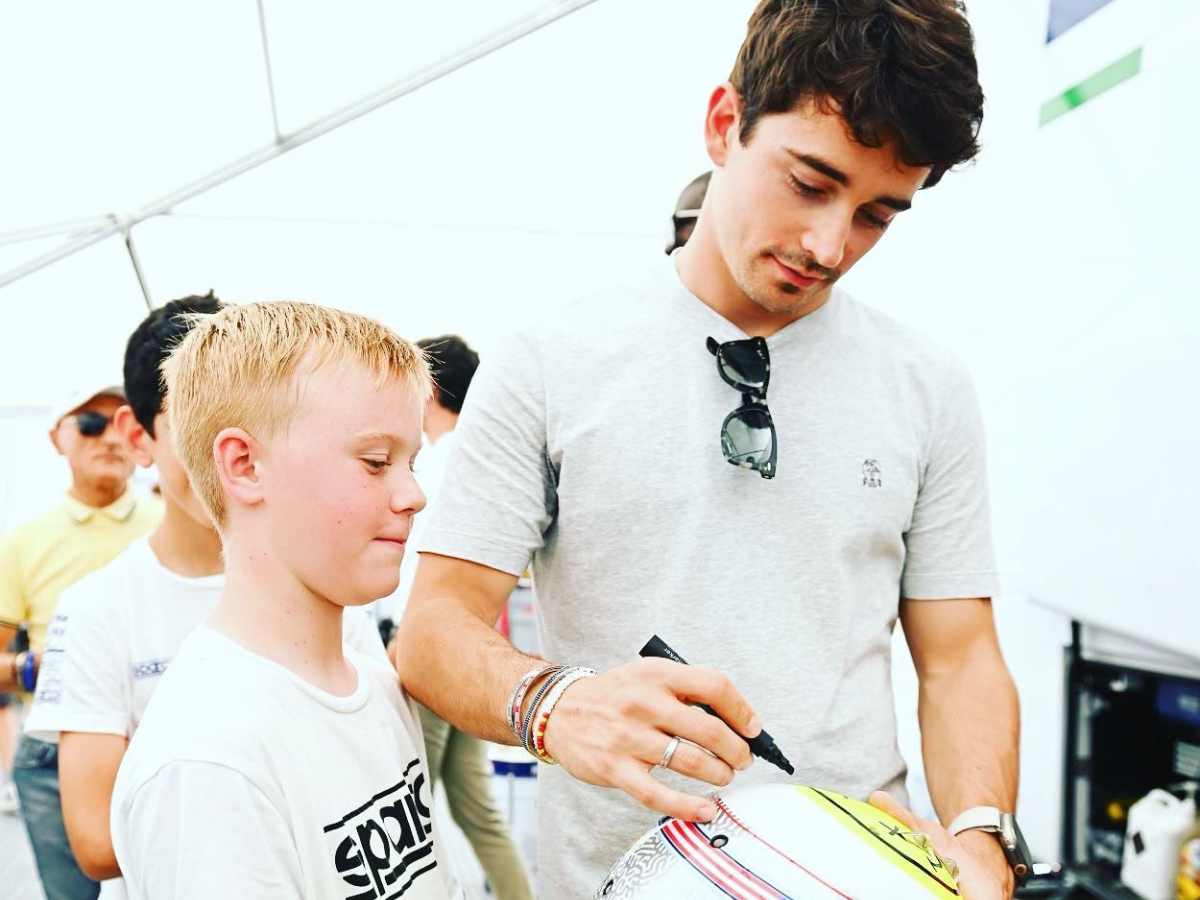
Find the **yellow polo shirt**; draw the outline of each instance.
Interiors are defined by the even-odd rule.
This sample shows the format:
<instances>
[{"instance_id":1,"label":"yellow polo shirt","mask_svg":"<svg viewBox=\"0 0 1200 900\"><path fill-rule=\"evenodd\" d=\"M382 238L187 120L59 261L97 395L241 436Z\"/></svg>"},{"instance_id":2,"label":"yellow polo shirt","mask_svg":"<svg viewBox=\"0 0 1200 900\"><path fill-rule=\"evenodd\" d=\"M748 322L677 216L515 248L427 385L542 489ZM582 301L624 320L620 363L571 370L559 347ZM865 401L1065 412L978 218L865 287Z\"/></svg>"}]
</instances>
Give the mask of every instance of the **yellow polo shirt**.
<instances>
[{"instance_id":1,"label":"yellow polo shirt","mask_svg":"<svg viewBox=\"0 0 1200 900\"><path fill-rule=\"evenodd\" d=\"M16 627L23 624L28 628L31 648L40 652L44 648L48 626L53 618L60 594L65 588L111 561L132 542L150 533L162 518L162 503L155 498L138 497L128 488L125 493L110 505L99 509L89 507L68 495L61 504L39 517L15 529L0 541L0 624Z\"/></svg>"}]
</instances>

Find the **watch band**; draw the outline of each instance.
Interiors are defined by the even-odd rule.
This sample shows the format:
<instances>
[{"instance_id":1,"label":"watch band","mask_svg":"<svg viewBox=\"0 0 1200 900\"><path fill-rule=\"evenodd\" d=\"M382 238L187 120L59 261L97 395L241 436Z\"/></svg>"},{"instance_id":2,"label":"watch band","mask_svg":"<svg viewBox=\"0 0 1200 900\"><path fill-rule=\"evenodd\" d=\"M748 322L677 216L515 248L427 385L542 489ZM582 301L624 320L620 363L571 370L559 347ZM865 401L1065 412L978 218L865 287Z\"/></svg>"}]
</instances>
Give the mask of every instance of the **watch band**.
<instances>
[{"instance_id":1,"label":"watch band","mask_svg":"<svg viewBox=\"0 0 1200 900\"><path fill-rule=\"evenodd\" d=\"M956 836L965 831L977 829L1000 833L1002 826L1002 813L997 807L983 806L969 808L958 815L951 823L947 829L952 835Z\"/></svg>"},{"instance_id":2,"label":"watch band","mask_svg":"<svg viewBox=\"0 0 1200 900\"><path fill-rule=\"evenodd\" d=\"M1047 874L1051 868L1034 864L1027 845L1014 816L995 807L981 806L970 808L959 814L951 823L947 830L955 837L969 830L978 830L995 834L1007 861L1013 872L1017 886L1023 885L1031 876Z\"/></svg>"}]
</instances>

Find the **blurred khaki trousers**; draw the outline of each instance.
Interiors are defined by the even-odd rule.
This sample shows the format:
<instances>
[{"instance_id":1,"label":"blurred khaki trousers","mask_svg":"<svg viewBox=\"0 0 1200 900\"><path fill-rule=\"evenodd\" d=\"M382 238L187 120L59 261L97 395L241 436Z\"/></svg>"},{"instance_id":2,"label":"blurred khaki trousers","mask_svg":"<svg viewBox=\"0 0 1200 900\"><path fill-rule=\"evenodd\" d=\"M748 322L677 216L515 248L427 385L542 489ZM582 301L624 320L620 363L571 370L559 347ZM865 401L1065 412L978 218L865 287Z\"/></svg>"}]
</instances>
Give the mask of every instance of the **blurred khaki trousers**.
<instances>
[{"instance_id":1,"label":"blurred khaki trousers","mask_svg":"<svg viewBox=\"0 0 1200 900\"><path fill-rule=\"evenodd\" d=\"M454 728L424 707L419 707L432 785L440 782L444 786L451 815L470 843L496 896L501 900L532 900L533 896L529 877L511 836L509 828L492 795L490 762L483 742Z\"/></svg>"}]
</instances>

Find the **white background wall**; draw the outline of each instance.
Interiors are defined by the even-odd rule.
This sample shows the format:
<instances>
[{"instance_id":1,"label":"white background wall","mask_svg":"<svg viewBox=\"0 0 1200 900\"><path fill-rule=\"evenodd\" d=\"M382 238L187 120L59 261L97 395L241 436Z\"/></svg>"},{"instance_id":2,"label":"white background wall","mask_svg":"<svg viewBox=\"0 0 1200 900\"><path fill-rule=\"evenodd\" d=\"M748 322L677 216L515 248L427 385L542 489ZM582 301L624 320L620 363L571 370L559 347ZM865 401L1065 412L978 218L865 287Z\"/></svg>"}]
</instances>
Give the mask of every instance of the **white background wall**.
<instances>
[{"instance_id":1,"label":"white background wall","mask_svg":"<svg viewBox=\"0 0 1200 900\"><path fill-rule=\"evenodd\" d=\"M983 154L976 166L933 190L916 215L886 241L854 276L859 294L940 338L969 359L978 383L988 429L995 533L1006 593L995 602L1002 643L1021 692L1023 708L1021 817L1036 853L1057 856L1062 720L1061 647L1069 637L1064 620L1032 605L1030 600L1077 605L1090 617L1200 657L1195 518L1197 481L1185 473L1200 446L1192 396L1200 382L1196 228L1191 215L1200 202L1192 158L1199 136L1193 94L1200 81L1200 20L1195 3L1116 0L1046 47L1044 2L972 3L988 109ZM1037 127L1040 104L1139 46L1146 48L1142 74L1043 128ZM908 662L897 658L898 704L907 729L906 756L915 761L914 684Z\"/></svg>"},{"instance_id":2,"label":"white background wall","mask_svg":"<svg viewBox=\"0 0 1200 900\"><path fill-rule=\"evenodd\" d=\"M1056 855L1061 721L1060 651L1066 623L1030 603L1068 599L1180 650L1196 641L1196 526L1198 275L1193 243L1200 204L1193 157L1200 135L1195 114L1200 22L1193 0L1117 0L1046 47L1047 0L976 0L970 5L988 107L980 161L929 192L846 282L860 298L926 331L964 356L975 372L988 425L996 538L1006 589L996 604L1001 635L1024 705L1022 816L1036 852ZM679 188L707 165L699 139L706 92L728 72L751 0L604 0L487 60L135 230L149 283L158 301L211 287L228 299L307 297L377 315L410 336L460 329L485 351L508 327L586 285L597 270L633 263L659 251L664 218ZM6 96L10 140L0 143L0 230L131 208L266 141L271 133L253 5L231 1L170 8L147 1L100 8L38 4L0 10L0 79L23 88ZM340 3L335 11L268 1L281 120L290 129L452 48L532 4L475 0L453 4ZM83 369L116 371L124 338L145 312L122 247L115 239L0 291L0 406L43 404L69 387ZM9 414L1 424L0 528L49 503L66 481L38 420ZM1044 129L1037 126L1041 103L1140 45L1146 49L1143 73ZM905 753L919 767L912 667L900 656L896 675ZM0 268L51 245L0 244Z\"/></svg>"}]
</instances>

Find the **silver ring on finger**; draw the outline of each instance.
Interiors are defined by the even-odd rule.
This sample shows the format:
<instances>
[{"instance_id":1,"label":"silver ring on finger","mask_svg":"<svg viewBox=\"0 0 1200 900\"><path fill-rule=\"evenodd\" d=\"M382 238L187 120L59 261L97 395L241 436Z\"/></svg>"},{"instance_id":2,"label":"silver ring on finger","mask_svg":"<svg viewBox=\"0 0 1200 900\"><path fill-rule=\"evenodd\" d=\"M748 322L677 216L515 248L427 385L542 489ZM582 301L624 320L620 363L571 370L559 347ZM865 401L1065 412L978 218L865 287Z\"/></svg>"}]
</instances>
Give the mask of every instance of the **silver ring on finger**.
<instances>
[{"instance_id":1,"label":"silver ring on finger","mask_svg":"<svg viewBox=\"0 0 1200 900\"><path fill-rule=\"evenodd\" d=\"M672 760L682 740L677 736L671 738L667 745L661 758L656 767L664 769L669 769Z\"/></svg>"}]
</instances>

